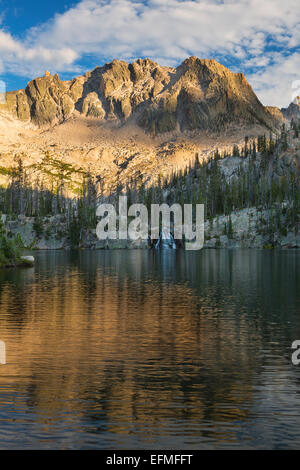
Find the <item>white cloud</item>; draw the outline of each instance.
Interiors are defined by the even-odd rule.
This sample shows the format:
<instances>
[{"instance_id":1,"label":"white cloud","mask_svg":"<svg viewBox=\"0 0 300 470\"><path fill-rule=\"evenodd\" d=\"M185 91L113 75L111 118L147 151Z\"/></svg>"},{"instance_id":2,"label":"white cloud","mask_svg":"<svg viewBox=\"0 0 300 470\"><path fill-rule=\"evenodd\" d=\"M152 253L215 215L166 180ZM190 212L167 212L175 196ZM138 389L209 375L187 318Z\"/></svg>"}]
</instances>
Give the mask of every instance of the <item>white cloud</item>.
<instances>
[{"instance_id":1,"label":"white cloud","mask_svg":"<svg viewBox=\"0 0 300 470\"><path fill-rule=\"evenodd\" d=\"M289 56L277 55L276 58L275 63L256 73L248 76L248 78L253 87L258 94L265 105L271 105L275 103L280 107L285 107L292 101L296 91L294 85L297 80L300 80L300 53L296 52ZM297 94L300 95L300 91L299 88Z\"/></svg>"},{"instance_id":2,"label":"white cloud","mask_svg":"<svg viewBox=\"0 0 300 470\"><path fill-rule=\"evenodd\" d=\"M0 30L0 71L3 73L8 72L27 76L33 73L42 73L49 64L59 69L63 69L68 66L74 63L78 57L77 53L74 49L65 47L57 48L47 47L36 43L32 46L28 43L22 43L14 38L7 32Z\"/></svg>"},{"instance_id":3,"label":"white cloud","mask_svg":"<svg viewBox=\"0 0 300 470\"><path fill-rule=\"evenodd\" d=\"M88 55L93 55L95 60L101 62L115 58L127 60L138 57L160 58L160 63L175 65L191 54L201 57L226 57L228 62L244 71L253 66L261 70L251 77L260 97L269 104L282 104L283 99L288 99L288 93L282 91L295 74L295 70L289 66L289 71L284 74L285 85L282 87L282 72L267 44L271 43L278 48L282 57L282 50L300 45L300 24L298 0L227 0L222 2L217 0L149 0L145 3L137 0L83 0L62 14L57 15L50 21L27 32L25 42L21 43L7 32L0 31L0 51L3 64L8 72L32 76L43 72L45 68L55 71L76 71L81 59ZM271 85L268 89L269 78Z\"/></svg>"}]
</instances>

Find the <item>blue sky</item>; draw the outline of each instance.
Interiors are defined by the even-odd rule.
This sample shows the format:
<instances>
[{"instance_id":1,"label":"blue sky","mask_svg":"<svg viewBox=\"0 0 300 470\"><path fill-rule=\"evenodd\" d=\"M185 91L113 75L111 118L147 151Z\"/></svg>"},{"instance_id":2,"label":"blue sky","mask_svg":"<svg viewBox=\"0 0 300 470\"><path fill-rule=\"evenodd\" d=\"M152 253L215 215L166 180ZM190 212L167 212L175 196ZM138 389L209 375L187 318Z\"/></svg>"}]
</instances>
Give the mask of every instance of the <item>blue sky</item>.
<instances>
[{"instance_id":1,"label":"blue sky","mask_svg":"<svg viewBox=\"0 0 300 470\"><path fill-rule=\"evenodd\" d=\"M176 66L189 56L194 55L203 58L214 58L234 71L243 71L264 105L286 106L300 91L300 0L94 0L66 1L0 0L0 79L6 83L7 90L23 88L30 79L43 74L46 68L53 73L58 72L63 79L71 78L115 58L132 61L140 57L149 57L162 65Z\"/></svg>"}]
</instances>

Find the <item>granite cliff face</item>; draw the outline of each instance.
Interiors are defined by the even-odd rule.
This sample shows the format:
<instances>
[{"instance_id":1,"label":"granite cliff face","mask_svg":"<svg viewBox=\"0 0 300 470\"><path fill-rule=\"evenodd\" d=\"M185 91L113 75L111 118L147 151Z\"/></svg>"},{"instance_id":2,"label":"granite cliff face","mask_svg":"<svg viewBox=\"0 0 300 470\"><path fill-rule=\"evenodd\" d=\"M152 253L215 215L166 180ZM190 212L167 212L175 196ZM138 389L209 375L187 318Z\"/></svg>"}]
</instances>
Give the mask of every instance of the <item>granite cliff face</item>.
<instances>
[{"instance_id":1,"label":"granite cliff face","mask_svg":"<svg viewBox=\"0 0 300 470\"><path fill-rule=\"evenodd\" d=\"M273 117L275 121L283 123L286 121L286 118L283 113L283 110L280 110L278 107L274 106L266 106L265 108Z\"/></svg>"},{"instance_id":2,"label":"granite cliff face","mask_svg":"<svg viewBox=\"0 0 300 470\"><path fill-rule=\"evenodd\" d=\"M287 108L283 108L279 109L278 107L271 106L267 106L266 108L271 115L278 121L280 121L283 123L288 123L292 120L296 120L300 119L300 96L298 96L291 102Z\"/></svg>"},{"instance_id":3,"label":"granite cliff face","mask_svg":"<svg viewBox=\"0 0 300 470\"><path fill-rule=\"evenodd\" d=\"M294 101L289 104L288 108L282 108L281 111L284 117L288 120L296 119L300 119L300 96L297 96Z\"/></svg>"},{"instance_id":4,"label":"granite cliff face","mask_svg":"<svg viewBox=\"0 0 300 470\"><path fill-rule=\"evenodd\" d=\"M232 72L214 60L200 59L190 56L178 68L163 67L148 59L138 60L130 64L116 60L70 81L61 81L57 74L53 76L47 71L44 76L29 82L25 90L6 93L6 105L0 105L0 110L7 111L16 118L22 121L30 121L39 127L48 127L63 122L73 115L79 114L102 121L112 121L119 123L133 122L152 135L156 135L174 131L191 131L200 130L221 131L231 126L249 126L258 125L270 128L277 126L280 119L261 104L243 74Z\"/></svg>"}]
</instances>

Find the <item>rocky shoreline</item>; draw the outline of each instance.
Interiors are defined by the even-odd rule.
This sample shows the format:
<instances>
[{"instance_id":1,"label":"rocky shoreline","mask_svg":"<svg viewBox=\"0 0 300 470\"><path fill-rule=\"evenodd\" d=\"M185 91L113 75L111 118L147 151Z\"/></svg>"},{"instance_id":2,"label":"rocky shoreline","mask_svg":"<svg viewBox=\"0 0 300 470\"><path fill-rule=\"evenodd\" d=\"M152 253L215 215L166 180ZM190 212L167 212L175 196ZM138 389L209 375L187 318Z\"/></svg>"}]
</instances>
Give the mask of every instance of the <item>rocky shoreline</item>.
<instances>
[{"instance_id":1,"label":"rocky shoreline","mask_svg":"<svg viewBox=\"0 0 300 470\"><path fill-rule=\"evenodd\" d=\"M29 267L33 267L35 262L34 257L30 256L21 256L20 258L15 260L16 261L11 261L7 264L2 265L1 263L0 265L0 269L5 268L10 268Z\"/></svg>"},{"instance_id":2,"label":"rocky shoreline","mask_svg":"<svg viewBox=\"0 0 300 470\"><path fill-rule=\"evenodd\" d=\"M260 210L256 208L247 208L230 214L230 216L220 215L211 220L205 222L205 241L204 248L216 249L221 248L279 248L283 249L300 248L300 231L287 231L284 227L279 231L270 231L268 222L273 215L269 210ZM68 250L72 248L68 231L66 217L62 215L42 218L39 222L41 227L37 230L36 218L20 215L15 217L1 216L8 238L17 238L25 249L36 250ZM77 248L94 250L105 249L149 249L150 247L147 240L99 240L96 235L96 229L81 229L79 243ZM284 202L280 207L281 212L285 210Z\"/></svg>"}]
</instances>

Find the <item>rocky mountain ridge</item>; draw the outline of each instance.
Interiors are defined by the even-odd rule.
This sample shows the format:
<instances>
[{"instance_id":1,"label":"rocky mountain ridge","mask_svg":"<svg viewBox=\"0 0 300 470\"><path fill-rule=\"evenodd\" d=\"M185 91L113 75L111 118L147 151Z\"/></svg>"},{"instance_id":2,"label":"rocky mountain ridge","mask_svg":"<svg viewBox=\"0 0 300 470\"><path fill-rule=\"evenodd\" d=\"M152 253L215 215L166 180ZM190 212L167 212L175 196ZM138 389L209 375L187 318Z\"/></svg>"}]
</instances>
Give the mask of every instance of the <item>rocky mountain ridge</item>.
<instances>
[{"instance_id":1,"label":"rocky mountain ridge","mask_svg":"<svg viewBox=\"0 0 300 470\"><path fill-rule=\"evenodd\" d=\"M275 106L267 106L266 108L271 115L278 121L284 123L288 123L292 120L296 120L300 119L300 96L297 96L289 105L287 108L281 108L281 109Z\"/></svg>"},{"instance_id":2,"label":"rocky mountain ridge","mask_svg":"<svg viewBox=\"0 0 300 470\"><path fill-rule=\"evenodd\" d=\"M28 180L33 185L37 179L48 188L59 186L63 178L65 192L75 195L81 190L82 178L88 173L103 184L103 189L107 192L119 185L125 185L133 179L153 183L159 176L182 170L198 156L200 160L206 160L216 149L230 151L234 145L243 146L246 135L250 140L259 135L269 134L271 129L276 131L286 119L277 107L263 107L242 73L235 73L213 60L190 57L176 68L162 67L148 59L138 60L130 64L116 60L72 80L62 81L59 76L48 73L28 83L27 89L6 93L6 104L0 104L0 185L6 186L21 158Z\"/></svg>"},{"instance_id":3,"label":"rocky mountain ridge","mask_svg":"<svg viewBox=\"0 0 300 470\"><path fill-rule=\"evenodd\" d=\"M281 111L285 119L289 120L289 121L293 119L295 120L300 119L300 96L297 96L290 104L287 108L282 108Z\"/></svg>"},{"instance_id":4,"label":"rocky mountain ridge","mask_svg":"<svg viewBox=\"0 0 300 470\"><path fill-rule=\"evenodd\" d=\"M176 68L160 66L149 59L140 59L132 63L117 60L69 81L62 81L56 73L53 77L48 71L44 76L30 81L25 89L6 93L6 104L0 105L0 111L6 111L19 120L32 123L39 127L47 127L62 123L75 114L93 118L101 122L114 122L118 124L133 122L152 135L157 135L169 132L178 132L203 130L222 131L233 125L246 126L261 125L270 129L279 125L281 118L268 110L260 102L242 73L234 73L214 60L202 59L190 57Z\"/></svg>"}]
</instances>

